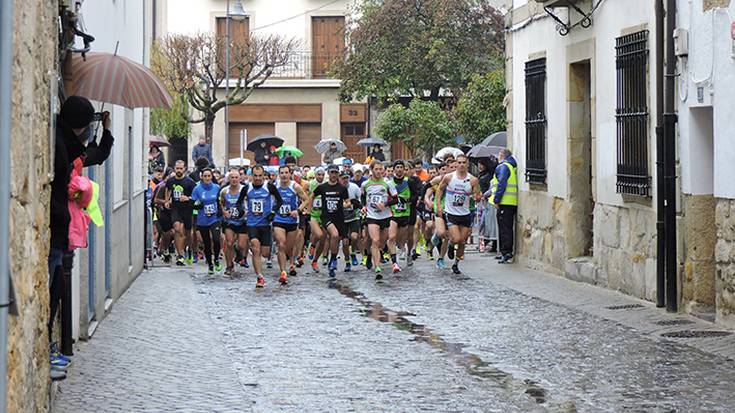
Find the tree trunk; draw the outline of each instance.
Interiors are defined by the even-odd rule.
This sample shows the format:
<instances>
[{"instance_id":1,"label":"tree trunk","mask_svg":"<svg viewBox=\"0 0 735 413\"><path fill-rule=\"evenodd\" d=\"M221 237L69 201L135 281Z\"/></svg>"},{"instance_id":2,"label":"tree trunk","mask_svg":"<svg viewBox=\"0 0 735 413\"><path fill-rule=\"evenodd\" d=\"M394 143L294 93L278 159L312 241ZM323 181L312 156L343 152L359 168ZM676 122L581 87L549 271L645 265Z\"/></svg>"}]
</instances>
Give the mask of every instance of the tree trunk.
<instances>
[{"instance_id":1,"label":"tree trunk","mask_svg":"<svg viewBox=\"0 0 735 413\"><path fill-rule=\"evenodd\" d=\"M205 138L207 142L207 143L211 144L212 143L213 133L213 127L215 119L215 117L206 116L204 120L205 134Z\"/></svg>"}]
</instances>

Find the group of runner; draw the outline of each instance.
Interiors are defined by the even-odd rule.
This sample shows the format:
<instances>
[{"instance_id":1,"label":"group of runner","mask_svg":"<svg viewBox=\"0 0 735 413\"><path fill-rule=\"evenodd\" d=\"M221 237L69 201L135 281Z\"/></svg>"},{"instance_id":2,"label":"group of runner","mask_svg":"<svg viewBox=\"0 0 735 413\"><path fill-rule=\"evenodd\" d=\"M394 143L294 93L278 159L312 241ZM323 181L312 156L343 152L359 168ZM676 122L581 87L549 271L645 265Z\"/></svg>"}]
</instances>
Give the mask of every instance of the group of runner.
<instances>
[{"instance_id":1,"label":"group of runner","mask_svg":"<svg viewBox=\"0 0 735 413\"><path fill-rule=\"evenodd\" d=\"M320 257L331 278L336 276L340 244L345 262L343 271L348 272L360 264L357 255L362 254L362 265L374 272L376 281L383 278L381 265L389 263L393 273L401 272L397 250L404 251L406 264L411 267L420 254L418 244L423 241L428 259L433 260L436 252L436 267L445 268L444 255L449 256L454 274L460 274L459 264L464 257L465 245L472 231L475 204L482 196L477 179L468 172L469 162L465 155L449 155L426 168L418 161L397 160L391 163L376 161L367 166L347 164L297 168L293 159L276 171L259 166L249 168L231 168L225 176L205 166L187 174L185 163L179 160L167 177L162 170L156 170L151 180L151 191L156 249L164 261L184 266L194 263L202 252L210 275L222 271L221 256L225 260L224 276L237 277L236 264L247 267L250 252L258 289L265 286L263 259L271 266L271 248L275 245L281 284L286 284L308 260L314 273L320 271Z\"/></svg>"}]
</instances>

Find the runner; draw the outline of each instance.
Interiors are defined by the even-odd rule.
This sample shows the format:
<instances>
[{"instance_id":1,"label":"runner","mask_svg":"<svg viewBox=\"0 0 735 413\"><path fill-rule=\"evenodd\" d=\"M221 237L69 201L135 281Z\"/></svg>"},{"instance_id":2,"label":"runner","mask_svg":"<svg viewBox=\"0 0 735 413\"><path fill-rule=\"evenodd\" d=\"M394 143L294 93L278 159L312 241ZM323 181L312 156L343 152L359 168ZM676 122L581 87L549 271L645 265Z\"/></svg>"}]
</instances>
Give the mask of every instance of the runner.
<instances>
[{"instance_id":1,"label":"runner","mask_svg":"<svg viewBox=\"0 0 735 413\"><path fill-rule=\"evenodd\" d=\"M228 174L228 178L229 184L222 189L220 193L220 204L224 219L225 245L225 254L226 264L225 275L231 277L235 275L235 266L236 248L243 253L246 258L248 247L248 241L246 217L245 210L238 201L244 188L240 181L240 175L237 169L231 168Z\"/></svg>"},{"instance_id":2,"label":"runner","mask_svg":"<svg viewBox=\"0 0 735 413\"><path fill-rule=\"evenodd\" d=\"M397 262L396 249L398 246L405 252L407 264L409 266L413 265L411 253L413 249L413 242L412 238L413 226L411 222L412 214L415 225L415 205L419 189L419 185L418 178L413 177L409 178L405 176L406 166L404 160L398 160L393 163L394 175L391 182L398 194L396 204L391 207L393 216L390 223L388 244L394 272L397 272L401 270Z\"/></svg>"},{"instance_id":3,"label":"runner","mask_svg":"<svg viewBox=\"0 0 735 413\"><path fill-rule=\"evenodd\" d=\"M328 182L323 183L316 188L313 193L313 198L321 197L322 201L322 211L321 215L322 225L326 232L328 239L328 250L331 255L329 263L329 273L330 277L336 277L338 247L340 239L346 238L346 233L347 229L344 220L344 207L350 207L351 203L349 199L347 188L339 183L339 168L336 164L327 166L328 178Z\"/></svg>"},{"instance_id":4,"label":"runner","mask_svg":"<svg viewBox=\"0 0 735 413\"><path fill-rule=\"evenodd\" d=\"M295 247L300 213L306 209L309 204L309 200L302 188L293 181L290 168L284 165L279 168L279 173L277 189L283 201L273 221L273 233L275 237L278 248L277 258L280 271L280 281L285 284L287 279L286 272L286 263L287 255L290 259L290 268L289 272L291 276L296 276L295 262L295 258L297 251Z\"/></svg>"},{"instance_id":5,"label":"runner","mask_svg":"<svg viewBox=\"0 0 735 413\"><path fill-rule=\"evenodd\" d=\"M359 250L358 239L359 241L360 223L358 212L361 207L361 191L359 186L350 181L350 174L346 168L342 173L340 179L340 183L347 188L351 205L344 208L344 219L347 229L347 236L342 241L344 257L346 262L345 267L345 272L350 272L353 266L357 266L358 262L357 257L355 252Z\"/></svg>"},{"instance_id":6,"label":"runner","mask_svg":"<svg viewBox=\"0 0 735 413\"><path fill-rule=\"evenodd\" d=\"M456 157L457 171L442 177L436 196L445 200L444 206L440 204L438 210L440 216L445 210L449 229L449 235L453 244L457 246L457 250L454 259L452 270L455 274L460 274L459 261L464 259L464 251L467 240L471 234L473 216L470 209L470 198L480 199L482 195L480 190L477 178L468 173L468 159L464 154Z\"/></svg>"},{"instance_id":7,"label":"runner","mask_svg":"<svg viewBox=\"0 0 735 413\"><path fill-rule=\"evenodd\" d=\"M361 190L364 204L363 210L366 214L366 220L370 241L371 239L371 252L372 260L367 260L367 268L375 267L375 280L382 280L381 259L381 252L387 241L388 237L388 230L392 214L390 206L397 202L397 193L394 187L387 182L383 177L384 171L384 165L379 161L375 160L370 164L371 177L363 183Z\"/></svg>"},{"instance_id":8,"label":"runner","mask_svg":"<svg viewBox=\"0 0 735 413\"><path fill-rule=\"evenodd\" d=\"M310 236L311 245L309 249L309 257L312 261L311 265L314 272L319 272L318 259L323 252L325 235L322 229L322 222L321 218L322 212L322 200L321 196L315 196L313 191L324 182L325 170L321 167L315 168L315 175L309 184L309 193L311 201L310 224Z\"/></svg>"},{"instance_id":9,"label":"runner","mask_svg":"<svg viewBox=\"0 0 735 413\"><path fill-rule=\"evenodd\" d=\"M189 242L190 234L192 227L192 213L193 209L189 201L196 183L189 177L185 175L185 163L182 159L175 162L175 176L169 179L166 184L166 202L165 207L171 211L171 218L175 235L175 244L177 256L176 261L176 266L185 266L184 255L185 249Z\"/></svg>"},{"instance_id":10,"label":"runner","mask_svg":"<svg viewBox=\"0 0 735 413\"><path fill-rule=\"evenodd\" d=\"M156 187L153 194L153 203L155 211L156 219L155 223L158 228L159 239L157 244L158 246L158 254L163 257L164 263L169 263L171 259L170 249L173 238L173 226L170 208L166 206L168 202L166 196L167 182L173 175L173 171L170 172Z\"/></svg>"},{"instance_id":11,"label":"runner","mask_svg":"<svg viewBox=\"0 0 735 413\"><path fill-rule=\"evenodd\" d=\"M256 288L265 288L265 281L262 270L262 257L269 257L272 238L271 223L283 202L275 184L265 182L265 172L262 166L257 165L252 168L252 180L241 193L236 205L241 205L243 201L247 199L247 229L253 260L253 265L256 275ZM284 285L288 280L282 277L278 280Z\"/></svg>"},{"instance_id":12,"label":"runner","mask_svg":"<svg viewBox=\"0 0 735 413\"><path fill-rule=\"evenodd\" d=\"M434 260L433 251L434 247L431 241L434 231L434 223L433 200L429 202L426 202L426 196L427 192L431 187L430 181L437 176L438 172L437 167L432 165L427 168L428 181L422 182L420 192L419 201L417 204L417 215L419 219L418 224L425 243L425 248L428 260Z\"/></svg>"},{"instance_id":13,"label":"runner","mask_svg":"<svg viewBox=\"0 0 735 413\"><path fill-rule=\"evenodd\" d=\"M213 182L213 174L211 169L206 168L200 172L201 182L194 188L191 198L194 209L198 210L197 219L197 230L201 236L209 275L222 270L219 261L220 247L220 211L218 207L219 185Z\"/></svg>"}]
</instances>

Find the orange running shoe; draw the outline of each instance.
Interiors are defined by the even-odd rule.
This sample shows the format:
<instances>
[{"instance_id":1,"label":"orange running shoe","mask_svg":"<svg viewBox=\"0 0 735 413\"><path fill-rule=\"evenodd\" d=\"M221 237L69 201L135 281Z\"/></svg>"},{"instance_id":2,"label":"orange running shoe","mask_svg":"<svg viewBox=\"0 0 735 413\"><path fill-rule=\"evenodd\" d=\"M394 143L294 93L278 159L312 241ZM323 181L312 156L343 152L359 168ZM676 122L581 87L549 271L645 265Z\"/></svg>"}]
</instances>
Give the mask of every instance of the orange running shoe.
<instances>
[{"instance_id":1,"label":"orange running shoe","mask_svg":"<svg viewBox=\"0 0 735 413\"><path fill-rule=\"evenodd\" d=\"M319 265L317 261L312 261L311 264L312 270L317 273L319 272Z\"/></svg>"},{"instance_id":2,"label":"orange running shoe","mask_svg":"<svg viewBox=\"0 0 735 413\"><path fill-rule=\"evenodd\" d=\"M285 271L282 271L279 278L279 282L283 285L285 285L288 283L287 274Z\"/></svg>"},{"instance_id":3,"label":"orange running shoe","mask_svg":"<svg viewBox=\"0 0 735 413\"><path fill-rule=\"evenodd\" d=\"M393 273L397 273L401 271L401 269L398 263L393 263L392 266Z\"/></svg>"},{"instance_id":4,"label":"orange running shoe","mask_svg":"<svg viewBox=\"0 0 735 413\"><path fill-rule=\"evenodd\" d=\"M258 275L256 283L256 288L264 288L265 286L265 281L263 277Z\"/></svg>"}]
</instances>

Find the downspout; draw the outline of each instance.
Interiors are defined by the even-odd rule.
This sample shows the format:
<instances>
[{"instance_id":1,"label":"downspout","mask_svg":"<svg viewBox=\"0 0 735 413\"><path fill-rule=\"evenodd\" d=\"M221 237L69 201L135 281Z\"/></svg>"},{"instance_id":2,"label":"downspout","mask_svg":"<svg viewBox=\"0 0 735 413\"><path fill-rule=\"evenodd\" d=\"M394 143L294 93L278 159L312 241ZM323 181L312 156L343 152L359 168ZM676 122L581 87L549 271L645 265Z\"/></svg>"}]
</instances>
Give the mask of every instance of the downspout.
<instances>
[{"instance_id":1,"label":"downspout","mask_svg":"<svg viewBox=\"0 0 735 413\"><path fill-rule=\"evenodd\" d=\"M676 172L675 168L676 144L676 130L677 116L675 104L676 82L676 66L677 62L675 54L673 34L676 26L676 0L667 0L666 9L666 67L665 90L664 137L665 146L664 151L664 172L666 201L665 222L666 251L665 255L666 283L666 310L675 313L678 309L678 288L677 247L676 242L677 238L676 217Z\"/></svg>"},{"instance_id":2,"label":"downspout","mask_svg":"<svg viewBox=\"0 0 735 413\"><path fill-rule=\"evenodd\" d=\"M664 26L665 22L664 11L664 0L656 0L655 7L656 32L655 49L656 67L655 71L656 93L656 194L657 201L656 208L657 251L656 270L656 307L665 307L665 267L666 245L664 218L665 220L665 193L664 170L664 115L664 39Z\"/></svg>"},{"instance_id":3,"label":"downspout","mask_svg":"<svg viewBox=\"0 0 735 413\"><path fill-rule=\"evenodd\" d=\"M12 41L13 21L13 1L1 1L0 6L0 125L0 164L3 170L0 174L0 412L5 412L7 408L7 352L9 297L9 279L10 275L9 248L9 221L11 164L10 157L11 143L11 126L12 62L13 45Z\"/></svg>"}]
</instances>

